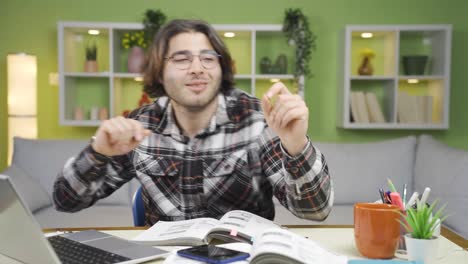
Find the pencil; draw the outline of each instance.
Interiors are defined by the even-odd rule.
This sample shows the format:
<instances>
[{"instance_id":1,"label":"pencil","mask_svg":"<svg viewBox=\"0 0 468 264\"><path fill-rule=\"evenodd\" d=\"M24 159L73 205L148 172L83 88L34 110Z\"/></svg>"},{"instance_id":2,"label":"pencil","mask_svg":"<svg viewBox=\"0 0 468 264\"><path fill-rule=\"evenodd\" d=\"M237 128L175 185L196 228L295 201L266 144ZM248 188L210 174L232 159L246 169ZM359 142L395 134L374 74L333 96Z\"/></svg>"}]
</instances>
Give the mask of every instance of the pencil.
<instances>
[{"instance_id":1,"label":"pencil","mask_svg":"<svg viewBox=\"0 0 468 264\"><path fill-rule=\"evenodd\" d=\"M397 191L391 180L388 178L387 179L389 187L392 192L397 192Z\"/></svg>"}]
</instances>

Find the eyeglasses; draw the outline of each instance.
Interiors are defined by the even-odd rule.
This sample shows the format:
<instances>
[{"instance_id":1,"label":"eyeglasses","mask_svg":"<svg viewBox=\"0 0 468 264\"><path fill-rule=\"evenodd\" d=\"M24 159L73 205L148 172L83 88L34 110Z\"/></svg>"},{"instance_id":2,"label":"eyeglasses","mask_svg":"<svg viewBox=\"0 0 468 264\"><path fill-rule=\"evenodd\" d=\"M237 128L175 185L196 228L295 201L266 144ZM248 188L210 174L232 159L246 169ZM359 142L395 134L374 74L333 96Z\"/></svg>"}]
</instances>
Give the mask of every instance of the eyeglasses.
<instances>
[{"instance_id":1,"label":"eyeglasses","mask_svg":"<svg viewBox=\"0 0 468 264\"><path fill-rule=\"evenodd\" d=\"M194 55L190 52L186 51L181 51L175 53L169 57L164 58L170 60L171 60L174 65L177 69L184 70L189 69L194 59L194 57L198 57L204 69L211 69L218 65L219 59L222 56L214 51L203 51L198 55Z\"/></svg>"}]
</instances>

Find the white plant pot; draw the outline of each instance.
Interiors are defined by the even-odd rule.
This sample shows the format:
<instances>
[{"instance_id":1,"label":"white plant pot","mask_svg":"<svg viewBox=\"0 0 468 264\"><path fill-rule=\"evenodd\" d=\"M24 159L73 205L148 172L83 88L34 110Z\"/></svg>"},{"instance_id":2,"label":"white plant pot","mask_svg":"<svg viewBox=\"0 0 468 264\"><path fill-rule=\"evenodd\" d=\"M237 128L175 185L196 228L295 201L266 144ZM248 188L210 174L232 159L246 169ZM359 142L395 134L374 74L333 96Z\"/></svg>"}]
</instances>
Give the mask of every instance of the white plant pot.
<instances>
[{"instance_id":1,"label":"white plant pot","mask_svg":"<svg viewBox=\"0 0 468 264\"><path fill-rule=\"evenodd\" d=\"M426 264L431 264L437 262L437 257L439 238L434 236L432 239L418 239L414 238L409 234L405 234L405 240L407 252L408 260L413 261L422 261Z\"/></svg>"}]
</instances>

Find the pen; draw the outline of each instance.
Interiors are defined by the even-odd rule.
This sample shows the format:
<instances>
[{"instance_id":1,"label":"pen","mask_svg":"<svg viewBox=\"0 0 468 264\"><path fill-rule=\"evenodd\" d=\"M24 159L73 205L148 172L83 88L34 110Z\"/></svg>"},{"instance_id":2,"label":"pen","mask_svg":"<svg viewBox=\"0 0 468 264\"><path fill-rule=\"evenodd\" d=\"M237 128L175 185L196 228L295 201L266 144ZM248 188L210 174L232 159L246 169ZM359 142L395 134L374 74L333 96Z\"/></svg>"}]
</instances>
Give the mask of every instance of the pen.
<instances>
[{"instance_id":1,"label":"pen","mask_svg":"<svg viewBox=\"0 0 468 264\"><path fill-rule=\"evenodd\" d=\"M403 189L403 199L402 197L403 201L402 199L403 204L406 204L407 187L407 185L405 182Z\"/></svg>"},{"instance_id":2,"label":"pen","mask_svg":"<svg viewBox=\"0 0 468 264\"><path fill-rule=\"evenodd\" d=\"M392 193L393 192L397 192L397 191L392 182L388 177L387 180L389 187Z\"/></svg>"},{"instance_id":3,"label":"pen","mask_svg":"<svg viewBox=\"0 0 468 264\"><path fill-rule=\"evenodd\" d=\"M383 203L385 204L386 203L384 193L382 188L380 188L379 191L382 202Z\"/></svg>"},{"instance_id":4,"label":"pen","mask_svg":"<svg viewBox=\"0 0 468 264\"><path fill-rule=\"evenodd\" d=\"M428 187L426 187L422 195L421 200L421 204L425 205L430 193L431 189Z\"/></svg>"},{"instance_id":5,"label":"pen","mask_svg":"<svg viewBox=\"0 0 468 264\"><path fill-rule=\"evenodd\" d=\"M408 202L406 205L406 208L408 208L412 206L418 197L419 193L418 195L418 192L413 192L413 193Z\"/></svg>"}]
</instances>

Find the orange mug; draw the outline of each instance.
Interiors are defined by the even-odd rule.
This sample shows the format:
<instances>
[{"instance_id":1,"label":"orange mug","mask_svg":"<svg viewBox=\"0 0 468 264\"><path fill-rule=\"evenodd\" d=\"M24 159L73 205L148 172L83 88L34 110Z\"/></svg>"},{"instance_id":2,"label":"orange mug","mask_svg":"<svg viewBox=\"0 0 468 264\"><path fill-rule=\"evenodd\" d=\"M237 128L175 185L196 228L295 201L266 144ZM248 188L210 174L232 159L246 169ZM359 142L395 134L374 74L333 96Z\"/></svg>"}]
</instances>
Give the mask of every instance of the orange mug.
<instances>
[{"instance_id":1,"label":"orange mug","mask_svg":"<svg viewBox=\"0 0 468 264\"><path fill-rule=\"evenodd\" d=\"M354 206L354 233L355 241L358 251L364 256L370 258L391 258L393 257L398 246L398 242L400 234L400 223L396 220L400 218L398 206L387 204L365 203L356 203Z\"/></svg>"}]
</instances>

